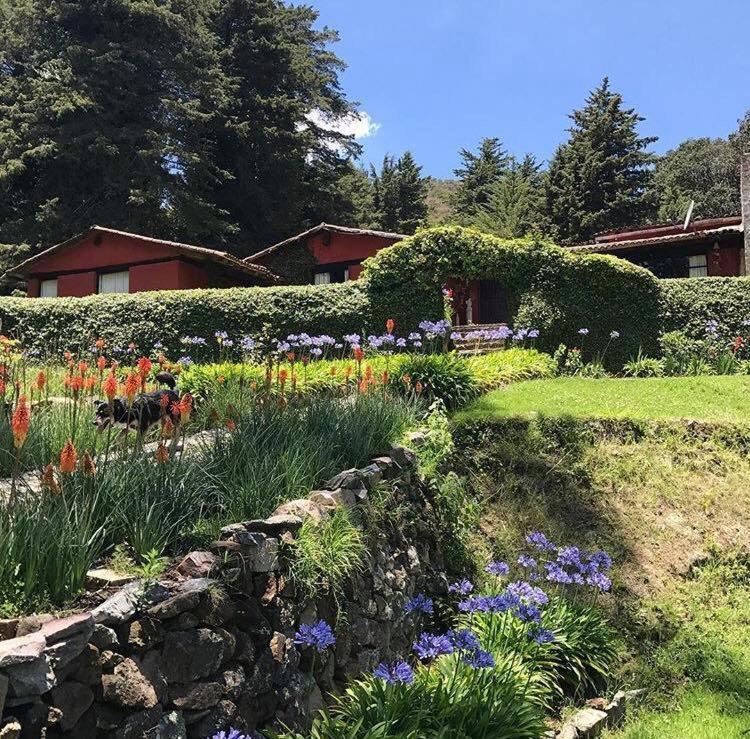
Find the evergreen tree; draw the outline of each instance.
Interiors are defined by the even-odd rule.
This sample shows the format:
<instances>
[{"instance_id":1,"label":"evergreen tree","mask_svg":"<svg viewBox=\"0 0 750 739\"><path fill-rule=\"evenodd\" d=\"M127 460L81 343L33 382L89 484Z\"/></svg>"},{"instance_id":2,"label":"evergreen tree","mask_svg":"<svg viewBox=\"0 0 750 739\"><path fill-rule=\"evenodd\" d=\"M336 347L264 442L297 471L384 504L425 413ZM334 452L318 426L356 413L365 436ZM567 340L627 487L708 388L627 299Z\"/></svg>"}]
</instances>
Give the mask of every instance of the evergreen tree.
<instances>
[{"instance_id":1,"label":"evergreen tree","mask_svg":"<svg viewBox=\"0 0 750 739\"><path fill-rule=\"evenodd\" d=\"M658 220L663 221L680 221L684 219L691 200L695 201L694 218L707 218L734 215L740 213L739 170L739 154L729 141L720 138L714 139L703 138L687 140L657 160L653 184L654 191L658 204Z\"/></svg>"},{"instance_id":2,"label":"evergreen tree","mask_svg":"<svg viewBox=\"0 0 750 739\"><path fill-rule=\"evenodd\" d=\"M359 151L351 136L337 132L337 122L353 112L338 84L342 63L328 48L336 33L314 28L318 14L308 6L289 6L278 0L115 0L5 0L0 6L0 243L29 244L33 250L61 240L95 223L171 238L225 247L243 256L347 208L338 182L351 171L350 156Z\"/></svg>"},{"instance_id":3,"label":"evergreen tree","mask_svg":"<svg viewBox=\"0 0 750 739\"><path fill-rule=\"evenodd\" d=\"M569 139L556 150L548 172L546 198L548 215L560 241L564 243L576 243L588 240L597 232L613 228L639 224L654 214L653 192L649 187L654 156L646 150L657 138L640 136L637 131L637 124L644 119L631 108L624 108L621 95L610 89L607 77L589 96L583 109L573 112Z\"/></svg>"},{"instance_id":4,"label":"evergreen tree","mask_svg":"<svg viewBox=\"0 0 750 739\"><path fill-rule=\"evenodd\" d=\"M489 202L486 206L480 209L472 224L481 230L506 238L522 237L533 232L544 232L546 225L544 213L544 195L543 176L540 170L541 166L532 155L526 155L520 163L513 160L508 170L493 186Z\"/></svg>"},{"instance_id":5,"label":"evergreen tree","mask_svg":"<svg viewBox=\"0 0 750 739\"><path fill-rule=\"evenodd\" d=\"M185 4L125 0L68 2L61 0L10 0L1 7L0 37L0 242L48 245L97 223L162 235L172 235L181 221L198 220L220 231L226 227L218 207L189 191L188 179L216 180L224 177L211 158L204 128L213 108L223 105L225 90L216 68L216 57L210 28L211 1L201 0Z\"/></svg>"},{"instance_id":6,"label":"evergreen tree","mask_svg":"<svg viewBox=\"0 0 750 739\"><path fill-rule=\"evenodd\" d=\"M338 185L341 178L351 173L350 156L360 151L350 136L336 132L336 122L354 111L339 88L338 75L344 65L327 47L338 38L334 30L313 28L318 13L308 6L288 6L277 0L221 0L215 24L221 70L229 82L227 102L213 120L212 131L218 167L231 174L227 183L213 182L207 197L230 215L238 229L226 241L235 253L248 254L323 220L335 220L347 205Z\"/></svg>"},{"instance_id":7,"label":"evergreen tree","mask_svg":"<svg viewBox=\"0 0 750 739\"><path fill-rule=\"evenodd\" d=\"M460 152L462 164L453 171L460 182L452 198L455 220L461 223L472 223L480 209L488 205L495 185L507 170L512 159L503 148L499 138L484 138L481 142L477 153L462 148Z\"/></svg>"},{"instance_id":8,"label":"evergreen tree","mask_svg":"<svg viewBox=\"0 0 750 739\"><path fill-rule=\"evenodd\" d=\"M389 155L385 155L380 173L371 166L371 177L373 184L373 196L374 220L377 228L387 231L411 234L423 223L427 215L427 185L421 174L421 168L417 165L410 152L406 152L399 160Z\"/></svg>"}]
</instances>

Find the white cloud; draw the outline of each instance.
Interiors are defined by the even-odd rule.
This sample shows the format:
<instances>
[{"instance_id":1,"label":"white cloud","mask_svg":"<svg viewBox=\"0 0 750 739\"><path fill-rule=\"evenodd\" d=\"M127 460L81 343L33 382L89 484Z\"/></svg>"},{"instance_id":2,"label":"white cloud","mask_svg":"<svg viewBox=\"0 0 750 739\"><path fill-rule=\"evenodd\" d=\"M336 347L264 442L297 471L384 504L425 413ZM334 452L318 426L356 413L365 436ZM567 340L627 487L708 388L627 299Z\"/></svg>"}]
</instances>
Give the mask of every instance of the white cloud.
<instances>
[{"instance_id":1,"label":"white cloud","mask_svg":"<svg viewBox=\"0 0 750 739\"><path fill-rule=\"evenodd\" d=\"M317 109L307 114L307 119L317 126L325 130L352 136L357 140L374 136L382 125L375 122L367 112L363 111L342 116L331 116Z\"/></svg>"}]
</instances>

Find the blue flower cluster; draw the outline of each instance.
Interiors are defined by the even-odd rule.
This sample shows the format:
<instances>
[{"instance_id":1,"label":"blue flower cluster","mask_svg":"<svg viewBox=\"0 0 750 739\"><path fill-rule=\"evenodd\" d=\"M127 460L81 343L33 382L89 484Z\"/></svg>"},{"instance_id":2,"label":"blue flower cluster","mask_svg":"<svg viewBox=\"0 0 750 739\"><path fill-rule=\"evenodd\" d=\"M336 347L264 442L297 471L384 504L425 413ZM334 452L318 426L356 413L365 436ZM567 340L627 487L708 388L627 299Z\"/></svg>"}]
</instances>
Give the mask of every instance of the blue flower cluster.
<instances>
[{"instance_id":1,"label":"blue flower cluster","mask_svg":"<svg viewBox=\"0 0 750 739\"><path fill-rule=\"evenodd\" d=\"M498 576L505 576L509 574L510 568L506 562L502 561L492 561L485 567L485 571L491 574Z\"/></svg>"},{"instance_id":2,"label":"blue flower cluster","mask_svg":"<svg viewBox=\"0 0 750 739\"><path fill-rule=\"evenodd\" d=\"M312 624L302 624L295 635L295 644L314 648L321 653L336 642L331 626L322 619Z\"/></svg>"},{"instance_id":3,"label":"blue flower cluster","mask_svg":"<svg viewBox=\"0 0 750 739\"><path fill-rule=\"evenodd\" d=\"M555 558L542 563L541 572L535 572L532 577L536 579L543 575L546 580L554 584L588 586L603 592L608 592L611 588L611 580L606 573L611 567L612 563L611 557L604 551L588 551L572 546L556 546L541 532L532 532L526 538L527 543L541 552L555 554ZM535 569L539 566L534 558L522 554L518 560L519 565L528 569Z\"/></svg>"},{"instance_id":4,"label":"blue flower cluster","mask_svg":"<svg viewBox=\"0 0 750 739\"><path fill-rule=\"evenodd\" d=\"M384 663L379 664L372 673L375 677L383 680L387 683L392 685L399 684L411 684L414 680L414 672L410 665L401 659L389 665Z\"/></svg>"},{"instance_id":5,"label":"blue flower cluster","mask_svg":"<svg viewBox=\"0 0 750 739\"><path fill-rule=\"evenodd\" d=\"M423 594L419 594L407 601L404 607L404 611L408 614L415 613L433 614L433 600Z\"/></svg>"},{"instance_id":6,"label":"blue flower cluster","mask_svg":"<svg viewBox=\"0 0 750 739\"><path fill-rule=\"evenodd\" d=\"M464 596L472 592L475 586L467 579L463 579L452 584L448 588L448 592Z\"/></svg>"}]
</instances>

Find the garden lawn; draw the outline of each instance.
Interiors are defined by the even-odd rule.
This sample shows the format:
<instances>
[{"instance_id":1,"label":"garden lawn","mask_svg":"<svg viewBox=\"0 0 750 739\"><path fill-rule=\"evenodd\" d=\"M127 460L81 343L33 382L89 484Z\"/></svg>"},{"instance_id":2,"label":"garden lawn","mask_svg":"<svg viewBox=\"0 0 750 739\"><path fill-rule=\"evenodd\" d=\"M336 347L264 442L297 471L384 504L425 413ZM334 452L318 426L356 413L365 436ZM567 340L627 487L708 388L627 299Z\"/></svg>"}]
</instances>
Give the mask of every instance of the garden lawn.
<instances>
[{"instance_id":1,"label":"garden lawn","mask_svg":"<svg viewBox=\"0 0 750 739\"><path fill-rule=\"evenodd\" d=\"M716 422L744 422L750 420L750 376L698 376L694 377L599 379L575 378L542 379L519 383L486 394L459 416L465 421L498 417L534 415L650 419L672 419L685 418Z\"/></svg>"}]
</instances>

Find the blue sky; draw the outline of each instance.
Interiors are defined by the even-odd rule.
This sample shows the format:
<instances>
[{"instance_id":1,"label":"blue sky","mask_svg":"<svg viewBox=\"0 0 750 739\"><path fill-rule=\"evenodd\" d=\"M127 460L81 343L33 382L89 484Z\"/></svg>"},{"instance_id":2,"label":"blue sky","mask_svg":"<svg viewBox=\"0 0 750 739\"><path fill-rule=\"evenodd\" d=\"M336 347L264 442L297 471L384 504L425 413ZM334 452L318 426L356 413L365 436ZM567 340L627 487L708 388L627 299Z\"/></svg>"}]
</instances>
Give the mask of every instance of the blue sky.
<instances>
[{"instance_id":1,"label":"blue sky","mask_svg":"<svg viewBox=\"0 0 750 739\"><path fill-rule=\"evenodd\" d=\"M430 0L307 0L320 11L320 22L339 31L342 39L334 48L349 66L342 78L345 91L371 117L370 135L362 138L365 162L380 162L384 154L411 150L427 175L450 177L461 147L474 148L483 136L499 136L512 153L531 152L546 160L565 136L568 112L582 104L588 91L608 74L615 89L646 118L641 132L661 137L653 149L662 152L689 137L726 135L750 106L750 0Z\"/></svg>"}]
</instances>

